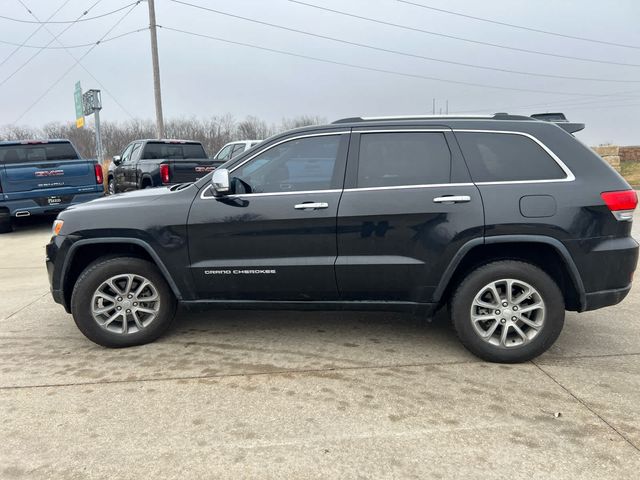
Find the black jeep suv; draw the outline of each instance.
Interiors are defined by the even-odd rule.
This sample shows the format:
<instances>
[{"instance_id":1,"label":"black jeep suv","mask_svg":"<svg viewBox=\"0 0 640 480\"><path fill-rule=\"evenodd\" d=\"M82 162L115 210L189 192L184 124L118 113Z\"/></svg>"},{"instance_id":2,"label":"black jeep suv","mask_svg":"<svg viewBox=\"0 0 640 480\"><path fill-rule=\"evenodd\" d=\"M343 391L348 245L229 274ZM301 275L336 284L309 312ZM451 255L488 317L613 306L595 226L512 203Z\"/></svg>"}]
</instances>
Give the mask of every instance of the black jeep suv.
<instances>
[{"instance_id":1,"label":"black jeep suv","mask_svg":"<svg viewBox=\"0 0 640 480\"><path fill-rule=\"evenodd\" d=\"M344 119L325 126L303 128L272 137L194 183L113 196L70 208L58 216L46 256L53 298L72 314L78 327L91 341L114 348L148 343L167 331L178 305L206 304L229 308L348 309L393 309L428 315L447 305L460 340L471 352L489 361L518 362L533 358L549 348L561 332L566 310L587 311L618 303L629 293L639 250L630 233L637 195L613 169L571 134L584 126L553 117L553 121L498 113L488 118L402 117Z\"/></svg>"}]
</instances>

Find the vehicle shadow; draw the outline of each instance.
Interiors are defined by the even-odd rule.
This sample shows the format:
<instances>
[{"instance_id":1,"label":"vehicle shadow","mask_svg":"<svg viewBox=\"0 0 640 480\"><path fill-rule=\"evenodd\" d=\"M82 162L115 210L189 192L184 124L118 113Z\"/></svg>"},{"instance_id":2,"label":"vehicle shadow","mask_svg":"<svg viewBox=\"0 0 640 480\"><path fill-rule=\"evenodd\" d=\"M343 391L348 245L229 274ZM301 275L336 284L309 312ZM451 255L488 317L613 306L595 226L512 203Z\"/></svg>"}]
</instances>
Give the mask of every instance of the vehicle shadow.
<instances>
[{"instance_id":1,"label":"vehicle shadow","mask_svg":"<svg viewBox=\"0 0 640 480\"><path fill-rule=\"evenodd\" d=\"M53 223L56 217L55 215L37 215L35 216L24 217L18 218L14 218L12 224L13 224L14 232L27 233L33 233L50 231Z\"/></svg>"}]
</instances>

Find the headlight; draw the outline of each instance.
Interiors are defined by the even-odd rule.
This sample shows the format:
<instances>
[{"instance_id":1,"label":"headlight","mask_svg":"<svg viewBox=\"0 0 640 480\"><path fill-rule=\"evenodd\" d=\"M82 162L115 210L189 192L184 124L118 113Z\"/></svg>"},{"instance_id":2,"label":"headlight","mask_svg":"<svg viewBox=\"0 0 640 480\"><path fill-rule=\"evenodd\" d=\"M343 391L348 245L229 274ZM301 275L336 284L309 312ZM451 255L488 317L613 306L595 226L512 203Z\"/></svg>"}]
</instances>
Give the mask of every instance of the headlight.
<instances>
[{"instance_id":1,"label":"headlight","mask_svg":"<svg viewBox=\"0 0 640 480\"><path fill-rule=\"evenodd\" d=\"M63 226L64 222L65 221L61 220L58 219L54 221L52 229L52 234L55 236L59 234Z\"/></svg>"}]
</instances>

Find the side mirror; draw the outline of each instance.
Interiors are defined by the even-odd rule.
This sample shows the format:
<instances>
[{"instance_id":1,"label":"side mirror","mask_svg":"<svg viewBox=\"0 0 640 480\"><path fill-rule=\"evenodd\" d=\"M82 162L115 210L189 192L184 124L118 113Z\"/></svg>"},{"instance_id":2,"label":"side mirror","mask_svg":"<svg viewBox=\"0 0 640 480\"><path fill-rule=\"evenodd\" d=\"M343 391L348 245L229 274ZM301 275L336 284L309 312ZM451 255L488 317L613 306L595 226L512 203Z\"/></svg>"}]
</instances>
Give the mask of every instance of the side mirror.
<instances>
[{"instance_id":1,"label":"side mirror","mask_svg":"<svg viewBox=\"0 0 640 480\"><path fill-rule=\"evenodd\" d=\"M120 155L114 155L112 159L113 163L117 166L121 164L122 159Z\"/></svg>"},{"instance_id":2,"label":"side mirror","mask_svg":"<svg viewBox=\"0 0 640 480\"><path fill-rule=\"evenodd\" d=\"M213 171L211 182L213 190L213 194L217 197L226 195L230 193L230 184L229 173L228 169L223 168L219 168Z\"/></svg>"}]
</instances>

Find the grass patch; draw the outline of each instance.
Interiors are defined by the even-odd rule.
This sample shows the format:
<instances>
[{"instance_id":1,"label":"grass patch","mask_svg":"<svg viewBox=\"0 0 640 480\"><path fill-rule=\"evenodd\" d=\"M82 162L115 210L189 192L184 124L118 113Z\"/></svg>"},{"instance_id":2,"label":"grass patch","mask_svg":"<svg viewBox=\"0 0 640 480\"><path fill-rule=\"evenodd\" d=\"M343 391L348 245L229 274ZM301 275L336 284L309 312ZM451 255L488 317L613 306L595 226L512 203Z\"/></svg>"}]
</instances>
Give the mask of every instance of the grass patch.
<instances>
[{"instance_id":1,"label":"grass patch","mask_svg":"<svg viewBox=\"0 0 640 480\"><path fill-rule=\"evenodd\" d=\"M621 173L628 183L633 186L636 187L640 186L640 162L621 162Z\"/></svg>"}]
</instances>

